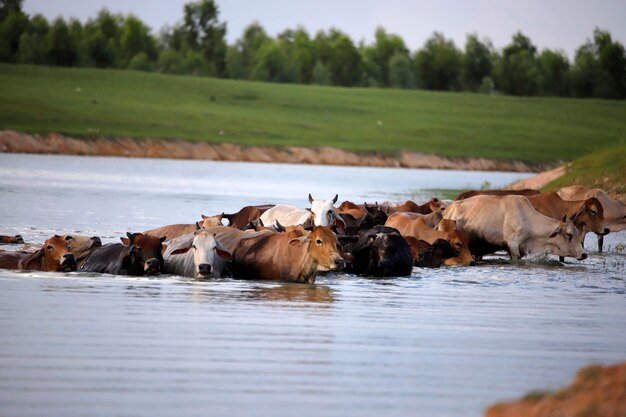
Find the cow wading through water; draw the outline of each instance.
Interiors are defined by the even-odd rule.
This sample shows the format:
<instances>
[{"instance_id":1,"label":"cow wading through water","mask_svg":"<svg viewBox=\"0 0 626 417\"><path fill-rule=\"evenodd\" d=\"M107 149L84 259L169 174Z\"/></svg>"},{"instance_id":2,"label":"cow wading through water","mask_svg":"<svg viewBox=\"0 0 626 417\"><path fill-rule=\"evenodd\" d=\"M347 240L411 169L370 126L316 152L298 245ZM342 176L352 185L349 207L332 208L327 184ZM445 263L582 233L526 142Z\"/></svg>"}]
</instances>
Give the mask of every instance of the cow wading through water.
<instances>
[{"instance_id":1,"label":"cow wading through water","mask_svg":"<svg viewBox=\"0 0 626 417\"><path fill-rule=\"evenodd\" d=\"M9 269L35 270L53 272L64 272L75 271L77 266L74 256L70 251L68 247L68 241L63 236L56 235L46 240L41 248L35 252L21 251L0 251L0 268Z\"/></svg>"}]
</instances>

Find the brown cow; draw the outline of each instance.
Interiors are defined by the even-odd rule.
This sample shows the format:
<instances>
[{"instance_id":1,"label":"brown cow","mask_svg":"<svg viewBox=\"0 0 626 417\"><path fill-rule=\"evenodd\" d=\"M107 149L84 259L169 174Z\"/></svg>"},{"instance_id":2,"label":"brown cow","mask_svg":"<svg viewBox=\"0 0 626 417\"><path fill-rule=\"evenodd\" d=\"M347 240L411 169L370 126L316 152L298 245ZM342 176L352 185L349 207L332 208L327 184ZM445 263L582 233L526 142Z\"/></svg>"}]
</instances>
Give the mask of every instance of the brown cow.
<instances>
[{"instance_id":1,"label":"brown cow","mask_svg":"<svg viewBox=\"0 0 626 417\"><path fill-rule=\"evenodd\" d=\"M0 244L23 244L25 243L21 235L20 236L19 234L14 236L0 235Z\"/></svg>"},{"instance_id":2,"label":"brown cow","mask_svg":"<svg viewBox=\"0 0 626 417\"><path fill-rule=\"evenodd\" d=\"M412 201L408 200L401 204L393 205L395 204L387 204L388 212L392 214L398 212L409 212L423 214L428 214L432 212L438 211L442 211L446 208L446 204L437 198L430 198L432 199L423 204L419 205Z\"/></svg>"},{"instance_id":3,"label":"brown cow","mask_svg":"<svg viewBox=\"0 0 626 417\"><path fill-rule=\"evenodd\" d=\"M417 218L422 218L424 221L430 228L435 229L438 223L442 220L443 216L443 211L435 211L428 214L424 214L409 212L398 212L391 215L388 219L389 220L393 218L392 222L400 222L413 220ZM401 219L408 219L406 220L399 220Z\"/></svg>"},{"instance_id":4,"label":"brown cow","mask_svg":"<svg viewBox=\"0 0 626 417\"><path fill-rule=\"evenodd\" d=\"M39 270L44 271L75 271L77 266L75 258L68 250L68 241L59 235L56 235L46 240L42 248L35 252L28 252L22 251L16 252L4 251L0 251L0 268L9 269Z\"/></svg>"},{"instance_id":5,"label":"brown cow","mask_svg":"<svg viewBox=\"0 0 626 417\"><path fill-rule=\"evenodd\" d=\"M423 217L418 217L411 219L406 216L396 216L392 215L384 225L398 229L403 237L412 236L419 240L423 240L432 245L439 238L447 240L456 249L460 251L459 256L447 259L444 263L445 266L459 265L468 265L473 266L475 263L469 250L468 243L468 238L466 233L455 229L453 223L451 226L447 224L443 226L442 230L434 230L427 225Z\"/></svg>"},{"instance_id":6,"label":"brown cow","mask_svg":"<svg viewBox=\"0 0 626 417\"><path fill-rule=\"evenodd\" d=\"M364 205L358 205L352 202L348 201L344 201L336 210L341 214L350 214L353 218L357 220L365 216L367 212Z\"/></svg>"},{"instance_id":7,"label":"brown cow","mask_svg":"<svg viewBox=\"0 0 626 417\"><path fill-rule=\"evenodd\" d=\"M230 214L222 214L222 217L228 220L229 224L227 225L241 230L247 229L251 222L258 220L263 213L275 205L261 205L259 206L246 206L239 210L238 212Z\"/></svg>"},{"instance_id":8,"label":"brown cow","mask_svg":"<svg viewBox=\"0 0 626 417\"><path fill-rule=\"evenodd\" d=\"M572 201L565 201L555 192L547 192L532 196L526 196L536 211L547 216L557 220L561 220L565 217L571 220L577 228L581 234L584 233L593 232L599 235L604 235L610 232L609 228L605 226L603 206L597 198L593 197L584 200Z\"/></svg>"},{"instance_id":9,"label":"brown cow","mask_svg":"<svg viewBox=\"0 0 626 417\"><path fill-rule=\"evenodd\" d=\"M248 279L267 279L314 283L317 272L322 271L337 271L343 269L346 261L340 256L337 238L329 227L317 226L311 231L298 230L282 233L272 233L240 241L233 254L233 263L232 268L234 277Z\"/></svg>"},{"instance_id":10,"label":"brown cow","mask_svg":"<svg viewBox=\"0 0 626 417\"><path fill-rule=\"evenodd\" d=\"M90 237L82 235L64 235L60 236L68 243L68 250L74 257L78 265L88 257L95 248L102 246L101 238L97 237ZM32 252L42 249L42 245L38 244L29 244L21 246L20 250Z\"/></svg>"},{"instance_id":11,"label":"brown cow","mask_svg":"<svg viewBox=\"0 0 626 417\"><path fill-rule=\"evenodd\" d=\"M203 228L207 228L220 225L224 214L222 214L211 216L202 215L202 220L192 224L176 224L168 225L142 232L143 235L157 237L165 237L170 240L183 235L194 232L199 229Z\"/></svg>"},{"instance_id":12,"label":"brown cow","mask_svg":"<svg viewBox=\"0 0 626 417\"><path fill-rule=\"evenodd\" d=\"M535 189L522 189L520 190L472 190L460 193L455 200L463 200L478 195L517 195L528 196L540 194L540 191Z\"/></svg>"},{"instance_id":13,"label":"brown cow","mask_svg":"<svg viewBox=\"0 0 626 417\"><path fill-rule=\"evenodd\" d=\"M414 265L420 267L437 268L441 266L447 259L459 256L460 252L453 247L447 240L441 239L437 239L432 245L423 240L419 240L411 236L406 236L405 239L411 249Z\"/></svg>"}]
</instances>

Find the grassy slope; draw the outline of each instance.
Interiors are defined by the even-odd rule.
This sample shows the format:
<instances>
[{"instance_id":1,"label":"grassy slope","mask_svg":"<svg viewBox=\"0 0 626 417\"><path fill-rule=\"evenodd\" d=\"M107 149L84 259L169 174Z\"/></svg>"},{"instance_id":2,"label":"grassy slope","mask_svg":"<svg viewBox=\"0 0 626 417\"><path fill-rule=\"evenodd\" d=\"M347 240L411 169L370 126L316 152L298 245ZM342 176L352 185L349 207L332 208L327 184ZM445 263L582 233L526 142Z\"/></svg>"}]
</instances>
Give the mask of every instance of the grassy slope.
<instances>
[{"instance_id":1,"label":"grassy slope","mask_svg":"<svg viewBox=\"0 0 626 417\"><path fill-rule=\"evenodd\" d=\"M358 151L376 151L390 153L407 150L453 156L473 156L542 162L560 159L571 160L597 148L616 143L626 138L626 102L541 98L521 98L470 94L269 84L111 70L68 69L15 65L0 65L0 128L39 133L56 132L77 136L114 136L176 138L256 145L273 145L332 146Z\"/></svg>"},{"instance_id":2,"label":"grassy slope","mask_svg":"<svg viewBox=\"0 0 626 417\"><path fill-rule=\"evenodd\" d=\"M602 188L610 194L616 196L626 196L626 143L621 144L596 151L591 154L575 160L566 169L565 175L547 184L543 189L547 191L554 190L574 184L578 184L588 186L594 188Z\"/></svg>"}]
</instances>

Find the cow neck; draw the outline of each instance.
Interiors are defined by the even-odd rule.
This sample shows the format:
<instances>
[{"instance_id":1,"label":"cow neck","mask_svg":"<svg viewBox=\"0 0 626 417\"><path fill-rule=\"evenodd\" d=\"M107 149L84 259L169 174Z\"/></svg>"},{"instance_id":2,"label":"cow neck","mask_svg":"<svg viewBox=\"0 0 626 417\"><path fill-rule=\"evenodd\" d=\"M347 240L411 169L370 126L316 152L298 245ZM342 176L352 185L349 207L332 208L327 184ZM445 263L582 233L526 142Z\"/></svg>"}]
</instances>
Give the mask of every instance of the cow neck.
<instances>
[{"instance_id":1,"label":"cow neck","mask_svg":"<svg viewBox=\"0 0 626 417\"><path fill-rule=\"evenodd\" d=\"M307 277L307 279L314 275L318 265L314 258L310 254L309 250L312 242L309 240L300 247L295 248L299 251L298 255L300 259L298 264L295 262L291 264L297 268L293 268L292 267L292 271L295 269L295 271L299 272L298 277Z\"/></svg>"},{"instance_id":2,"label":"cow neck","mask_svg":"<svg viewBox=\"0 0 626 417\"><path fill-rule=\"evenodd\" d=\"M561 225L559 221L538 213L536 213L531 220L533 227L531 227L528 237L519 245L520 253L520 258L529 253L539 253L549 251L553 253L556 246L550 242L549 237L552 232Z\"/></svg>"}]
</instances>

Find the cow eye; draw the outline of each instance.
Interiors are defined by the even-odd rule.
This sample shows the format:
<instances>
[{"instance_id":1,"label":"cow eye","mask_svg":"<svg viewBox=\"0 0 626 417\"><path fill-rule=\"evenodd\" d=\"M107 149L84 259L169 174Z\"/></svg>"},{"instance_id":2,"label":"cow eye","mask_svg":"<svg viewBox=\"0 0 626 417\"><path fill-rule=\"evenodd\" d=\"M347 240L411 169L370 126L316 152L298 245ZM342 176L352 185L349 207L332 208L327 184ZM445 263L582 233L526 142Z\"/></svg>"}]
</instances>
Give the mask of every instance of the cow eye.
<instances>
[{"instance_id":1,"label":"cow eye","mask_svg":"<svg viewBox=\"0 0 626 417\"><path fill-rule=\"evenodd\" d=\"M192 249L195 249L193 250L197 249L195 244L192 244Z\"/></svg>"},{"instance_id":2,"label":"cow eye","mask_svg":"<svg viewBox=\"0 0 626 417\"><path fill-rule=\"evenodd\" d=\"M570 233L567 234L568 241L569 241L571 242L573 238L573 235Z\"/></svg>"},{"instance_id":3,"label":"cow eye","mask_svg":"<svg viewBox=\"0 0 626 417\"><path fill-rule=\"evenodd\" d=\"M322 240L318 239L316 241L317 245L321 245L320 246L323 244Z\"/></svg>"},{"instance_id":4,"label":"cow eye","mask_svg":"<svg viewBox=\"0 0 626 417\"><path fill-rule=\"evenodd\" d=\"M595 210L591 210L591 214L594 216L598 215L597 214Z\"/></svg>"},{"instance_id":5,"label":"cow eye","mask_svg":"<svg viewBox=\"0 0 626 417\"><path fill-rule=\"evenodd\" d=\"M456 245L456 246L461 247L462 247L462 243L461 242L457 242Z\"/></svg>"},{"instance_id":6,"label":"cow eye","mask_svg":"<svg viewBox=\"0 0 626 417\"><path fill-rule=\"evenodd\" d=\"M67 235L65 238L66 241L72 240L73 238L71 235Z\"/></svg>"},{"instance_id":7,"label":"cow eye","mask_svg":"<svg viewBox=\"0 0 626 417\"><path fill-rule=\"evenodd\" d=\"M47 248L48 250L52 250L55 248L51 245L48 245Z\"/></svg>"}]
</instances>

